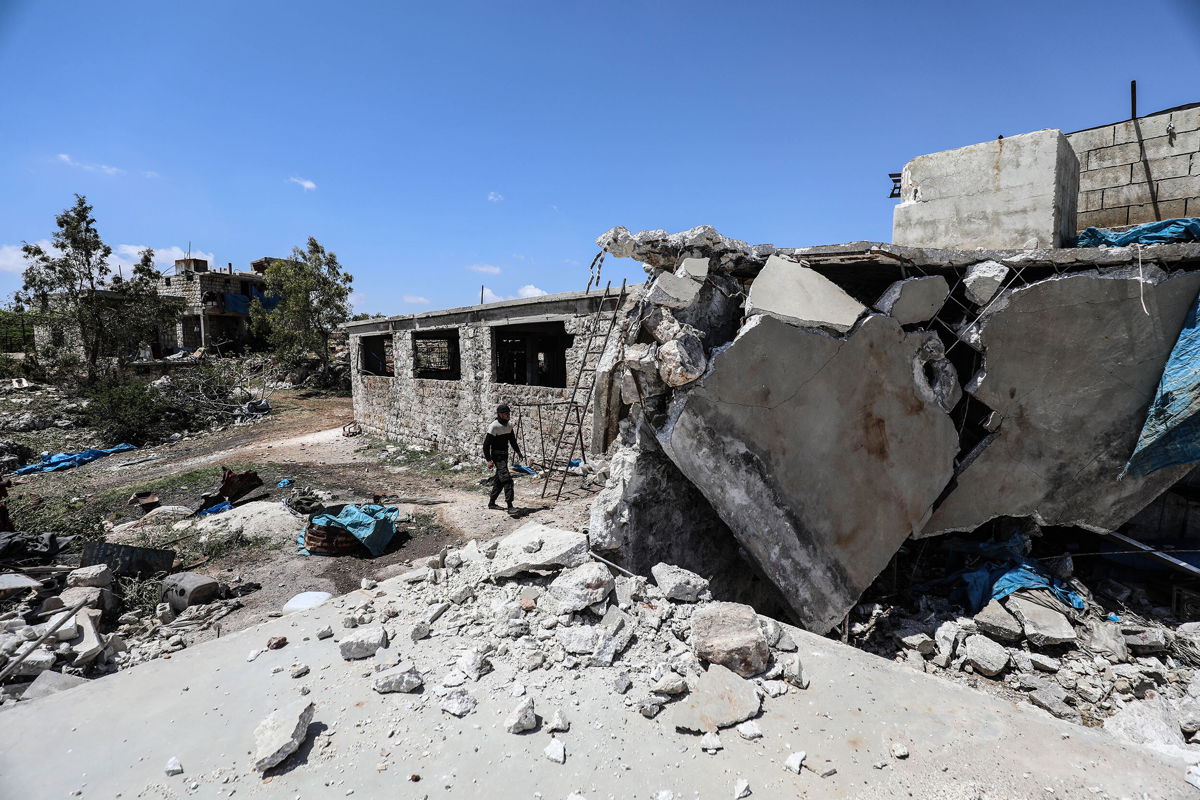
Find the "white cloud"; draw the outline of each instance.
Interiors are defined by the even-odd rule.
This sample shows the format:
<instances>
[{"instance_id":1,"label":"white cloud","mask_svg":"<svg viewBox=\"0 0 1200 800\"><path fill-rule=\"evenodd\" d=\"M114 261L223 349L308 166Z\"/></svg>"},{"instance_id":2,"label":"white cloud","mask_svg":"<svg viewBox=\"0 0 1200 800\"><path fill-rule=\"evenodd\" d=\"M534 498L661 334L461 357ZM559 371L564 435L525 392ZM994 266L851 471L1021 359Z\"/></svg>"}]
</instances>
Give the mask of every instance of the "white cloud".
<instances>
[{"instance_id":1,"label":"white cloud","mask_svg":"<svg viewBox=\"0 0 1200 800\"><path fill-rule=\"evenodd\" d=\"M490 288L484 286L483 293L483 303L490 303L529 298L542 296L548 293L531 284L520 286L515 295L507 296L497 294Z\"/></svg>"},{"instance_id":2,"label":"white cloud","mask_svg":"<svg viewBox=\"0 0 1200 800\"><path fill-rule=\"evenodd\" d=\"M92 172L99 172L109 175L116 175L123 174L124 170L113 166L102 164L92 164L75 161L68 153L57 154L57 160L61 163L77 168Z\"/></svg>"},{"instance_id":3,"label":"white cloud","mask_svg":"<svg viewBox=\"0 0 1200 800\"><path fill-rule=\"evenodd\" d=\"M18 244L0 245L0 272L23 273L27 263L22 252L22 245ZM43 239L33 243L47 250L51 249L53 244L48 240Z\"/></svg>"},{"instance_id":4,"label":"white cloud","mask_svg":"<svg viewBox=\"0 0 1200 800\"><path fill-rule=\"evenodd\" d=\"M504 196L498 192L492 191L488 193L487 199L489 202L496 203L502 202L504 200Z\"/></svg>"},{"instance_id":5,"label":"white cloud","mask_svg":"<svg viewBox=\"0 0 1200 800\"><path fill-rule=\"evenodd\" d=\"M295 184L303 188L304 191L311 191L316 189L317 185L311 180L293 176L287 179L287 182Z\"/></svg>"},{"instance_id":6,"label":"white cloud","mask_svg":"<svg viewBox=\"0 0 1200 800\"><path fill-rule=\"evenodd\" d=\"M475 264L467 266L467 269L476 272L495 275L501 273L501 269L500 267L488 264Z\"/></svg>"},{"instance_id":7,"label":"white cloud","mask_svg":"<svg viewBox=\"0 0 1200 800\"><path fill-rule=\"evenodd\" d=\"M187 258L202 259L207 261L210 269L215 270L220 266L213 253L192 249L190 254L184 249L177 246L171 246L163 248L154 248L154 265L161 270L168 270L173 269L175 260ZM113 249L113 254L110 260L110 264L115 271L118 267L131 268L140 261L140 254L147 246L142 245L118 244Z\"/></svg>"},{"instance_id":8,"label":"white cloud","mask_svg":"<svg viewBox=\"0 0 1200 800\"><path fill-rule=\"evenodd\" d=\"M409 304L424 305L428 305L432 302L427 298L422 296L410 295L404 295L402 299L404 303Z\"/></svg>"}]
</instances>

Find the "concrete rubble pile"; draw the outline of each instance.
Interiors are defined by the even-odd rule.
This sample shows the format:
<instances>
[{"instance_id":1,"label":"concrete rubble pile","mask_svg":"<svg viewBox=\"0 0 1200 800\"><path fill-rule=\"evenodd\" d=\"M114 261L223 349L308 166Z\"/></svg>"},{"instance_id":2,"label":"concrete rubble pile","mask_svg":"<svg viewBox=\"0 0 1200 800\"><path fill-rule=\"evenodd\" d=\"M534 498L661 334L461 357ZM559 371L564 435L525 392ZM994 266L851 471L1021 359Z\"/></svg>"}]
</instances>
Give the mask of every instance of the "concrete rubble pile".
<instances>
[{"instance_id":1,"label":"concrete rubble pile","mask_svg":"<svg viewBox=\"0 0 1200 800\"><path fill-rule=\"evenodd\" d=\"M1003 517L1091 531L1114 531L1186 474L1189 466L1170 467L1143 477L1117 478L1133 447L1165 363L1200 286L1200 244L1176 244L1134 249L972 251L932 250L869 242L791 250L739 242L703 226L683 232L610 230L596 241L609 254L643 261L649 280L634 300L609 373L630 413L622 421L608 481L593 507L589 530L593 546L637 573L665 560L710 577L715 595L786 613L808 629L822 634L841 622L906 540L977 529Z\"/></svg>"},{"instance_id":2,"label":"concrete rubble pile","mask_svg":"<svg viewBox=\"0 0 1200 800\"><path fill-rule=\"evenodd\" d=\"M192 638L242 606L237 597L219 597L229 592L211 578L188 572L175 573L154 588L163 600L150 611L122 610L130 598L123 598L115 573L105 564L77 568L66 574L64 587L56 594L40 586L28 598L0 614L0 672L6 673L6 685L0 687L0 706L20 700L31 700L157 658L170 658L171 654L187 647Z\"/></svg>"},{"instance_id":3,"label":"concrete rubble pile","mask_svg":"<svg viewBox=\"0 0 1200 800\"><path fill-rule=\"evenodd\" d=\"M574 682L584 678L604 680L634 718L663 719L686 740L696 739L702 751L715 755L722 751L721 736L762 737L755 720L772 698L809 688L809 680L789 628L743 604L712 601L706 579L670 564L655 565L653 581L616 570L592 557L585 534L530 522L502 539L442 551L382 586L364 578L361 589L329 602L342 614L340 626L312 627L304 637L326 642L344 661L364 664L362 678L377 694L408 693L419 703L460 719L475 714L480 695L502 692L512 697L512 710L502 725L507 733L545 737L544 758L561 765L571 761L572 725L589 725L573 704ZM321 709L308 702L309 686L297 683L300 698L276 709L255 728L253 769L263 773L279 765L304 744L310 722L320 719ZM274 668L300 680L310 675L306 663ZM837 772L826 760L804 766L824 778ZM246 656L252 662L264 651L256 649Z\"/></svg>"}]
</instances>

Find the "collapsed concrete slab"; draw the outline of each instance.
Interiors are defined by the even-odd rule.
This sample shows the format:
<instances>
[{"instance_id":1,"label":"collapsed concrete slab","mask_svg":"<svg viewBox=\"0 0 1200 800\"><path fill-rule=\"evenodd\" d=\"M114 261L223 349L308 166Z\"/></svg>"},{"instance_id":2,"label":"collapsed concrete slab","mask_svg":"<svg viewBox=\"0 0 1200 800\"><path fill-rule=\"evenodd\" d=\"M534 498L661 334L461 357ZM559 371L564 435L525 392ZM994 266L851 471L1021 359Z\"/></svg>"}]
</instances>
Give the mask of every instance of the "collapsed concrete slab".
<instances>
[{"instance_id":1,"label":"collapsed concrete slab","mask_svg":"<svg viewBox=\"0 0 1200 800\"><path fill-rule=\"evenodd\" d=\"M984 352L984 369L969 382L967 392L999 415L999 429L968 456L950 491L919 535L972 530L999 516L1030 517L1046 525L1073 525L1091 529L1114 530L1189 471L1190 466L1169 467L1145 477L1117 479L1136 442L1141 424L1167 359L1200 286L1200 272L1167 274L1148 265L1139 280L1137 268L1086 272L1058 276L1009 291L992 303L992 310L963 335Z\"/></svg>"},{"instance_id":2,"label":"collapsed concrete slab","mask_svg":"<svg viewBox=\"0 0 1200 800\"><path fill-rule=\"evenodd\" d=\"M875 307L883 313L893 317L902 325L909 325L928 321L940 310L949 296L950 288L945 278L939 275L906 279L892 284L876 303Z\"/></svg>"},{"instance_id":3,"label":"collapsed concrete slab","mask_svg":"<svg viewBox=\"0 0 1200 800\"><path fill-rule=\"evenodd\" d=\"M665 452L707 499L766 576L784 590L795 614L809 630L826 631L846 613L912 531L921 529L933 503L951 477L958 438L952 421L917 384L920 371L912 368L925 334L906 334L893 319L871 315L848 338L840 339L761 315L750 320L732 344L713 357L709 373L677 396L658 438Z\"/></svg>"}]
</instances>

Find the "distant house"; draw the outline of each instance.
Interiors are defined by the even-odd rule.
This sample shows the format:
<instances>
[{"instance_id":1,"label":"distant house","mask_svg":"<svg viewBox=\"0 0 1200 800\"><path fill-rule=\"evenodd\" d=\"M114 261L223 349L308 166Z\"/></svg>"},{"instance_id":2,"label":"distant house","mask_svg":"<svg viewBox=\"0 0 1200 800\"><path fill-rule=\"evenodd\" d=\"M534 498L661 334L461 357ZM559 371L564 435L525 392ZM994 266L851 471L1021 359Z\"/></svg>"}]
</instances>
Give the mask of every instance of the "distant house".
<instances>
[{"instance_id":1,"label":"distant house","mask_svg":"<svg viewBox=\"0 0 1200 800\"><path fill-rule=\"evenodd\" d=\"M252 271L235 273L231 262L224 271L212 271L205 259L187 258L175 261L173 274L163 274L158 283L159 294L182 297L184 308L177 324L174 339L177 348L191 350L201 347L221 349L231 348L238 349L252 342L249 313L250 302L257 297L269 307L271 302L263 296L266 269L276 258L261 258L251 262Z\"/></svg>"}]
</instances>

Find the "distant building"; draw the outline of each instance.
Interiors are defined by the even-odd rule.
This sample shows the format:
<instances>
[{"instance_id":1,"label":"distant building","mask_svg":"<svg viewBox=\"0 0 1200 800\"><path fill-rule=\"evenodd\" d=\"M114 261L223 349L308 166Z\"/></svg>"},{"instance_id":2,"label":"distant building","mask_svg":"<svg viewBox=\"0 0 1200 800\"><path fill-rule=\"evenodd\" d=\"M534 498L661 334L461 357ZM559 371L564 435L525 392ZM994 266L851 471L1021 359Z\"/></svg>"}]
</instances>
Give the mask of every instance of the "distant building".
<instances>
[{"instance_id":1,"label":"distant building","mask_svg":"<svg viewBox=\"0 0 1200 800\"><path fill-rule=\"evenodd\" d=\"M265 281L265 267L276 259L268 258L258 259L251 263L253 272L235 272L231 262L224 271L212 271L205 259L189 258L175 261L173 274L161 276L158 283L159 294L182 297L185 305L176 327L174 342L179 349L192 350L201 347L213 347L219 350L243 347L251 342L249 310L251 301L257 296L261 298Z\"/></svg>"}]
</instances>

